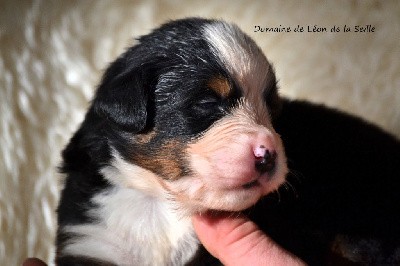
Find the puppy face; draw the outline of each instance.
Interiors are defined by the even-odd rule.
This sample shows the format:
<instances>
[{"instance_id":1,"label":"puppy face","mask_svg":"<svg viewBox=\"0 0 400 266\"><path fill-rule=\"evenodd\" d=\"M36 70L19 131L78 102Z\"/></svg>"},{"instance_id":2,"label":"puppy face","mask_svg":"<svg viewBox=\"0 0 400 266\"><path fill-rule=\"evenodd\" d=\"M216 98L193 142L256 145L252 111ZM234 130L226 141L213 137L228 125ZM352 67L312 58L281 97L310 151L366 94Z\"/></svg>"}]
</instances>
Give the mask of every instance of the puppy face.
<instances>
[{"instance_id":1,"label":"puppy face","mask_svg":"<svg viewBox=\"0 0 400 266\"><path fill-rule=\"evenodd\" d=\"M275 77L272 68L256 44L235 26L219 21L188 19L166 24L152 33L139 39L139 43L130 49L113 63L107 71L99 88L92 109L107 126L109 144L114 160L102 169L103 175L114 184L139 189L155 196L175 200L179 206L191 211L210 209L237 211L250 207L262 196L277 189L287 173L286 160L281 140L272 127L271 119L279 107Z\"/></svg>"}]
</instances>

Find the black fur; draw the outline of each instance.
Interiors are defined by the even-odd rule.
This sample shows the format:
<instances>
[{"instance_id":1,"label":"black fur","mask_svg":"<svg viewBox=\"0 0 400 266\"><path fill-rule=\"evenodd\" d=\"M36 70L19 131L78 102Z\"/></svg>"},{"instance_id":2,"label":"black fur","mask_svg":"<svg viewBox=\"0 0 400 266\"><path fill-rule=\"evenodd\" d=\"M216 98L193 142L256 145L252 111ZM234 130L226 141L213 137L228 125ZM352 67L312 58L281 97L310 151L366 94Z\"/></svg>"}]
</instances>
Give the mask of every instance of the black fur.
<instances>
[{"instance_id":1,"label":"black fur","mask_svg":"<svg viewBox=\"0 0 400 266\"><path fill-rule=\"evenodd\" d=\"M291 172L288 177L288 186L281 187L278 200L275 195L264 198L251 214L260 226L280 244L312 265L334 264L329 261L335 261L339 255L331 252L333 241L338 235L347 240L349 247L348 253L355 252L355 257L362 258L357 262L363 265L398 265L400 260L400 144L398 140L374 126L354 117L321 106L299 101L285 101L280 116L275 123L275 128L282 136ZM369 240L370 246L365 245ZM377 244L376 248L371 246Z\"/></svg>"},{"instance_id":2,"label":"black fur","mask_svg":"<svg viewBox=\"0 0 400 266\"><path fill-rule=\"evenodd\" d=\"M247 212L267 233L281 245L312 265L332 264L337 261L351 263L332 251L333 240L339 235L350 247L358 248L360 254L358 262L365 264L400 264L400 195L400 144L398 140L377 128L351 116L306 102L284 101L279 115L281 101L277 95L275 78L272 74L270 88L266 88L266 101L274 118L274 127L282 137L292 173L288 177L288 185L280 188L279 197L271 194ZM138 44L129 49L112 64L105 73L92 104L81 126L64 151L62 170L67 176L58 210L59 229L69 225L95 222L86 212L95 207L90 201L93 196L112 187L98 171L111 162L111 146L128 160L167 178L178 177L145 163L140 157L152 158L160 152L160 147L171 140L183 143L199 136L206 129L230 110L242 93L224 68L211 52L206 42L201 36L199 28L211 20L189 19L168 23L150 34L139 38ZM233 89L228 97L222 98L207 87L208 79L220 75L229 81ZM89 263L87 258L57 257L57 265L83 265ZM189 171L178 144L176 154L169 155L181 162L176 175L186 175ZM192 263L199 266L206 261L212 264L214 260L202 250ZM57 238L57 247L61 247L73 236L63 234L60 229ZM363 239L381 243L381 248L364 248L361 244ZM146 143L132 141L133 136L144 136L152 133L153 137Z\"/></svg>"}]
</instances>

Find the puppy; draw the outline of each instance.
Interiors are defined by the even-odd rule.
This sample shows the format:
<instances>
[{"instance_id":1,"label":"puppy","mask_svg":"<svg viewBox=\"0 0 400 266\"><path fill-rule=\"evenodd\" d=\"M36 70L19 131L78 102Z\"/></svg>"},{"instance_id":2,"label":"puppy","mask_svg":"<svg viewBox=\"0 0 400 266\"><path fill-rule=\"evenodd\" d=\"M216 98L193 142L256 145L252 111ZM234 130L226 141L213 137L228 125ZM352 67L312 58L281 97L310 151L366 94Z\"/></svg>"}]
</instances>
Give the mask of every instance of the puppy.
<instances>
[{"instance_id":1,"label":"puppy","mask_svg":"<svg viewBox=\"0 0 400 266\"><path fill-rule=\"evenodd\" d=\"M63 153L64 161L62 171L67 175L58 210L57 264L62 265L82 264L143 265L182 265L190 262L198 250L199 244L191 224L190 215L208 210L241 211L255 204L262 196L275 191L284 181L287 173L286 158L280 137L272 127L271 118L278 110L279 106L275 76L272 68L258 46L236 26L220 21L197 19L187 19L168 23L148 35L141 37L136 45L130 48L114 62L107 69L84 121Z\"/></svg>"},{"instance_id":2,"label":"puppy","mask_svg":"<svg viewBox=\"0 0 400 266\"><path fill-rule=\"evenodd\" d=\"M361 120L334 110L304 102L281 99L278 95L274 71L257 45L236 26L221 21L192 18L169 22L142 38L109 66L105 73L83 123L63 152L62 171L67 175L58 210L57 257L57 265L217 265L218 261L210 256L199 244L189 218L194 213L208 211L244 211L276 242L311 265L359 264L400 264L400 144L394 137Z\"/></svg>"}]
</instances>

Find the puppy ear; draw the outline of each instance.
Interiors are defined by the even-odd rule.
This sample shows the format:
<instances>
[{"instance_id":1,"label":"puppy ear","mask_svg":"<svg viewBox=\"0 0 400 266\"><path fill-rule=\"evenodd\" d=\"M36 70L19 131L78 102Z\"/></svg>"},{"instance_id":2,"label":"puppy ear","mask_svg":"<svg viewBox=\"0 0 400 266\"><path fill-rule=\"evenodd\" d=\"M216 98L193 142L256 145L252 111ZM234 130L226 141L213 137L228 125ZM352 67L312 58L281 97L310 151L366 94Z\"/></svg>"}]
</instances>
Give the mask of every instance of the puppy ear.
<instances>
[{"instance_id":1,"label":"puppy ear","mask_svg":"<svg viewBox=\"0 0 400 266\"><path fill-rule=\"evenodd\" d=\"M137 133L145 128L148 120L148 104L150 89L150 82L143 68L136 67L124 57L121 57L108 68L98 89L93 104L94 111L100 116L105 118L123 130Z\"/></svg>"}]
</instances>

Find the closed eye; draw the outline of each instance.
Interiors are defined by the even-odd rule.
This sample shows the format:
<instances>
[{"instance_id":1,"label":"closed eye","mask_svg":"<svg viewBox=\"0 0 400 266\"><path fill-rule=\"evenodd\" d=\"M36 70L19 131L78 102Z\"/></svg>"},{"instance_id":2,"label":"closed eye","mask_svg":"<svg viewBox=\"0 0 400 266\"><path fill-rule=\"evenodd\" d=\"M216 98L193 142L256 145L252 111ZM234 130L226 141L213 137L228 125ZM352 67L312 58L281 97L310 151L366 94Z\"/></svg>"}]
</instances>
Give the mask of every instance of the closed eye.
<instances>
[{"instance_id":1,"label":"closed eye","mask_svg":"<svg viewBox=\"0 0 400 266\"><path fill-rule=\"evenodd\" d=\"M202 117L206 117L208 116L210 118L218 116L223 113L225 109L225 105L226 105L222 99L214 95L204 95L195 101L191 107L191 109L195 112L193 113Z\"/></svg>"},{"instance_id":2,"label":"closed eye","mask_svg":"<svg viewBox=\"0 0 400 266\"><path fill-rule=\"evenodd\" d=\"M210 108L214 108L218 106L220 102L219 100L213 97L209 97L205 98L198 100L195 104L197 107L206 109Z\"/></svg>"}]
</instances>

